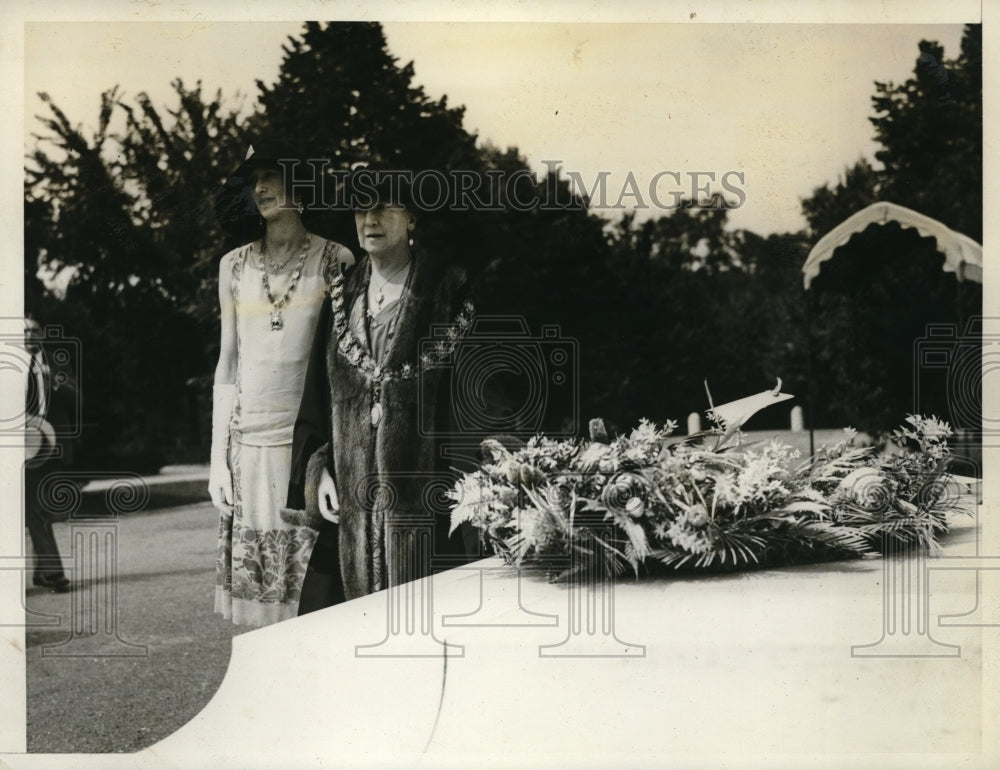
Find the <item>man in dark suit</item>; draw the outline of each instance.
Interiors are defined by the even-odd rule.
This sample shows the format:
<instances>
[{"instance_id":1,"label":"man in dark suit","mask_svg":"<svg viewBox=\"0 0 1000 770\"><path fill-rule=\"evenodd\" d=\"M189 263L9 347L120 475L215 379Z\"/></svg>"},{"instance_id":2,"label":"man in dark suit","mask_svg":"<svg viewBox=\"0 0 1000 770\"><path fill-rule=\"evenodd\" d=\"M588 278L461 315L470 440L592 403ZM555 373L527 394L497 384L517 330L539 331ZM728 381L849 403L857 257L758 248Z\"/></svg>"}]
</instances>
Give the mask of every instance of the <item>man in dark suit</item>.
<instances>
[{"instance_id":1,"label":"man in dark suit","mask_svg":"<svg viewBox=\"0 0 1000 770\"><path fill-rule=\"evenodd\" d=\"M41 493L41 485L47 475L68 463L69 441L57 442L55 425L63 421L59 419L60 404L73 395L67 392L68 386L53 389L50 370L41 345L42 331L39 322L30 317L25 320L25 348L30 356L26 403L26 433L28 448L28 459L25 466L25 520L32 543L34 554L33 584L61 593L69 591L71 587L63 568L52 526L52 520Z\"/></svg>"}]
</instances>

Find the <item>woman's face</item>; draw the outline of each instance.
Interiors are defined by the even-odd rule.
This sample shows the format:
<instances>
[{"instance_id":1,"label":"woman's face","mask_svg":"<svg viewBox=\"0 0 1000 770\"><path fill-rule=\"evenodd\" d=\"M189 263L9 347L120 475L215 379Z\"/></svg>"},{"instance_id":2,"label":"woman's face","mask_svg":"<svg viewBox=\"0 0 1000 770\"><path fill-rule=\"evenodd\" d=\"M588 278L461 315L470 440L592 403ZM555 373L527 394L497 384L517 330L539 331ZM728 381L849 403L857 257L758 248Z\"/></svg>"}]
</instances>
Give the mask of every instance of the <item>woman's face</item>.
<instances>
[{"instance_id":1,"label":"woman's face","mask_svg":"<svg viewBox=\"0 0 1000 770\"><path fill-rule=\"evenodd\" d=\"M284 188L283 174L276 168L260 168L252 178L253 199L262 217L266 220L272 219L282 211L290 208L287 194Z\"/></svg>"},{"instance_id":2,"label":"woman's face","mask_svg":"<svg viewBox=\"0 0 1000 770\"><path fill-rule=\"evenodd\" d=\"M370 254L375 255L390 253L408 246L409 235L415 224L414 216L399 204L380 204L369 210L355 212L355 220L359 243L364 250Z\"/></svg>"}]
</instances>

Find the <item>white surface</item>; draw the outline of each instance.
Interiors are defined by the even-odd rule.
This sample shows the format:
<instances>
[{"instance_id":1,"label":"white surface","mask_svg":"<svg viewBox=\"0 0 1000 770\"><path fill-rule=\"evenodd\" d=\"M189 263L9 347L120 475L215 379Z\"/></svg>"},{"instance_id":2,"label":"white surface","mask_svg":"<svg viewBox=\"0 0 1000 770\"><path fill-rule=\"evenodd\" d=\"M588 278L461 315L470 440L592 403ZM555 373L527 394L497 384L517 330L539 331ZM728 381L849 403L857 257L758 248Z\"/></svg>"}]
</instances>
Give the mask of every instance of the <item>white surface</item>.
<instances>
[{"instance_id":1,"label":"white surface","mask_svg":"<svg viewBox=\"0 0 1000 770\"><path fill-rule=\"evenodd\" d=\"M931 635L940 642L961 646L958 658L852 658L851 647L877 641L882 633L882 562L878 559L726 575L619 581L614 590L616 635L633 652L643 644L645 656L614 658L540 658L539 647L566 640L569 589L532 577L520 578L524 608L559 616L559 626L443 627L442 615L473 612L479 602L479 569L455 569L418 584L433 587L434 635L464 648L444 658L356 658L355 646L385 639L387 596L384 592L237 637L229 670L220 691L196 720L134 759L186 760L239 755L260 760L280 754L285 766L333 758L372 761L379 753L421 755L432 765L446 758L524 752L540 760L553 753L583 754L597 764L612 754L748 753L804 753L831 755L834 765L854 764L861 753L977 755L981 750L982 686L982 629L937 627L937 616L972 607L972 571L931 571ZM518 576L488 559L482 582L484 603L480 617L510 623L536 619L517 612ZM975 527L961 518L947 545L947 555L974 555ZM621 650L619 643L599 633L587 638L591 643ZM427 646L434 643L419 634L407 639Z\"/></svg>"}]
</instances>

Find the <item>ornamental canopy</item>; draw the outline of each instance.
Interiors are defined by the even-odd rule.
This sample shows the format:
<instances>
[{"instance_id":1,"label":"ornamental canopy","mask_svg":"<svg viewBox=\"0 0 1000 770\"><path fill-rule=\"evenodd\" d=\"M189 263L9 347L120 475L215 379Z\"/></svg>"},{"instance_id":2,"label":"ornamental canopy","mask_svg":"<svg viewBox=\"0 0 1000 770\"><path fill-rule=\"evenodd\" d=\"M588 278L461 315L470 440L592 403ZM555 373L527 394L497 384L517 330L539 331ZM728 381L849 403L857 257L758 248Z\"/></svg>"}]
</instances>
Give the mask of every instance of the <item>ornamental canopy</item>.
<instances>
[{"instance_id":1,"label":"ornamental canopy","mask_svg":"<svg viewBox=\"0 0 1000 770\"><path fill-rule=\"evenodd\" d=\"M831 258L837 248L844 245L856 234L860 233L871 225L884 225L891 220L906 228L915 228L921 236L935 238L938 251L945 254L944 271L955 273L959 281L966 279L982 283L982 246L967 236L951 229L935 219L894 203L882 201L873 204L857 212L824 235L811 250L802 268L805 290L809 289L811 281L819 274L821 264Z\"/></svg>"}]
</instances>

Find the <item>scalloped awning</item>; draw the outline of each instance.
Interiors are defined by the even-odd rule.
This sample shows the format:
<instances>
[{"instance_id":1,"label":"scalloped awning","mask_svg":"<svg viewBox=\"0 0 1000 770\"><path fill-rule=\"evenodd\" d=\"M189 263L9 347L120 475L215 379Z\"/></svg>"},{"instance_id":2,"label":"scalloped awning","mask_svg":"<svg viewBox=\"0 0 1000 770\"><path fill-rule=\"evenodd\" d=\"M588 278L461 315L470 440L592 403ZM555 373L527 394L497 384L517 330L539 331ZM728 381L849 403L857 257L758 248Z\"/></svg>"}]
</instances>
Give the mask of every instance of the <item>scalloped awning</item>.
<instances>
[{"instance_id":1,"label":"scalloped awning","mask_svg":"<svg viewBox=\"0 0 1000 770\"><path fill-rule=\"evenodd\" d=\"M971 280L982 284L982 246L967 236L951 229L936 220L900 205L884 201L875 203L856 213L824 235L811 250L802 268L805 289L809 289L811 281L819 274L821 264L832 257L837 248L846 244L852 236L861 232L873 224L884 224L892 220L905 228L915 228L921 236L935 238L938 250L945 255L944 272L954 272L959 280Z\"/></svg>"}]
</instances>

